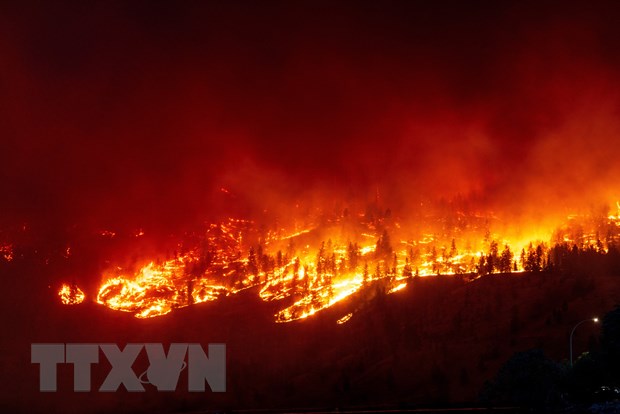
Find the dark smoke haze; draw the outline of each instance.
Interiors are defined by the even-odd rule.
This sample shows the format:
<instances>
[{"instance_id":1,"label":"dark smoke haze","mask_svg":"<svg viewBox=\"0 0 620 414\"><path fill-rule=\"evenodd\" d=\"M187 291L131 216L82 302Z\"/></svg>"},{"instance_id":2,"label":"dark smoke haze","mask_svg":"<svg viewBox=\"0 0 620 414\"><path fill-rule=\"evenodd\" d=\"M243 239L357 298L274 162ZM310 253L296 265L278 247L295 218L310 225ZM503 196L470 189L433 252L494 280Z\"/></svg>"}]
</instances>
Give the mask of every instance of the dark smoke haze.
<instances>
[{"instance_id":1,"label":"dark smoke haze","mask_svg":"<svg viewBox=\"0 0 620 414\"><path fill-rule=\"evenodd\" d=\"M546 212L561 213L613 201L618 197L620 170L619 109L620 58L617 2L429 2L259 2L102 2L2 3L0 17L0 105L2 197L0 207L3 219L69 224L77 223L175 226L210 217L232 206L242 211L290 206L300 200L371 200L378 189L388 203L400 211L425 199L464 197L485 209L519 217Z\"/></svg>"}]
</instances>

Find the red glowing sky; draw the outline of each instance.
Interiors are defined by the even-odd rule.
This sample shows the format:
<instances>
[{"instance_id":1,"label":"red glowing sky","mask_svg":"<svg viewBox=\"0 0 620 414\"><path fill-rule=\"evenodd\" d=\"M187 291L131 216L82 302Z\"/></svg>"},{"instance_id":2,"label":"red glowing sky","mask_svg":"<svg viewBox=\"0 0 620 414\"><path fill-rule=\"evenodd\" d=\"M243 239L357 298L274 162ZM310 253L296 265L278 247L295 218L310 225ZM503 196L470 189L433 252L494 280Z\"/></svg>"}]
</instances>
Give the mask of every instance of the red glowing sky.
<instances>
[{"instance_id":1,"label":"red glowing sky","mask_svg":"<svg viewBox=\"0 0 620 414\"><path fill-rule=\"evenodd\" d=\"M620 149L617 93L620 67L618 2L557 2L338 2L232 2L31 3L3 3L0 15L0 67L2 148L0 155L3 217L71 223L79 220L169 222L206 215L221 204L223 185L250 205L303 198L313 194L341 194L344 198L365 199L378 188L398 207L424 197L472 197L493 209L510 209L519 215L549 207L564 209L576 203L607 201L617 195Z\"/></svg>"}]
</instances>

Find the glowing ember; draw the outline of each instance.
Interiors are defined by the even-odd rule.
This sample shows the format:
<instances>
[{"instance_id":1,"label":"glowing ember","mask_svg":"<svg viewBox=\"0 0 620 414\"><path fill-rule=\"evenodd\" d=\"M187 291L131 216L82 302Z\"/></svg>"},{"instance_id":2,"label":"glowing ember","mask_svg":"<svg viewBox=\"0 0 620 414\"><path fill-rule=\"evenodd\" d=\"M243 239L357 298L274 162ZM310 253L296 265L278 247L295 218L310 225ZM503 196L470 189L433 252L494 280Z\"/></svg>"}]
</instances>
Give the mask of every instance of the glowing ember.
<instances>
[{"instance_id":1,"label":"glowing ember","mask_svg":"<svg viewBox=\"0 0 620 414\"><path fill-rule=\"evenodd\" d=\"M10 262L14 259L13 245L8 243L6 244L0 244L0 255L5 261Z\"/></svg>"},{"instance_id":2,"label":"glowing ember","mask_svg":"<svg viewBox=\"0 0 620 414\"><path fill-rule=\"evenodd\" d=\"M63 284L59 290L58 294L61 300L62 304L69 305L74 305L82 303L85 299L85 295L83 291L78 288L75 284Z\"/></svg>"},{"instance_id":3,"label":"glowing ember","mask_svg":"<svg viewBox=\"0 0 620 414\"><path fill-rule=\"evenodd\" d=\"M348 313L348 314L337 320L337 324L343 324L349 321L353 315L353 313Z\"/></svg>"}]
</instances>

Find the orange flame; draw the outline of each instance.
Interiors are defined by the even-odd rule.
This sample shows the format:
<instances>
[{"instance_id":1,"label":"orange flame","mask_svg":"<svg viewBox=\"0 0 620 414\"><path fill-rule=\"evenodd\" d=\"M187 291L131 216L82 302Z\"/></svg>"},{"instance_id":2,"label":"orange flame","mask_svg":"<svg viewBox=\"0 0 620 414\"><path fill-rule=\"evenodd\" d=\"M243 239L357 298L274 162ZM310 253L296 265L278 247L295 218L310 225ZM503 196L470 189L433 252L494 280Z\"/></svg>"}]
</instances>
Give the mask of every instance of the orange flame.
<instances>
[{"instance_id":1,"label":"orange flame","mask_svg":"<svg viewBox=\"0 0 620 414\"><path fill-rule=\"evenodd\" d=\"M58 294L61 300L62 304L67 305L75 305L79 304L83 302L85 298L85 293L74 284L63 284L58 292Z\"/></svg>"},{"instance_id":2,"label":"orange flame","mask_svg":"<svg viewBox=\"0 0 620 414\"><path fill-rule=\"evenodd\" d=\"M620 214L603 217L595 225L591 217L573 215L554 232L537 232L536 237L513 240L486 232L483 241L473 239L482 233L469 223L466 228L473 232L462 249L453 237L451 243L433 233L420 233L418 239L401 240L393 247L386 231L378 236L381 223L370 223L358 233L360 239L377 241L372 244L352 243L340 234L313 226L288 232L282 230L265 232L258 240L263 240L256 251L250 240L253 230L253 222L235 219L209 226L204 239L205 248L196 248L165 262L151 262L134 272L118 271L110 272L98 291L96 302L116 310L130 312L140 319L164 315L175 309L210 301L254 287L258 287L258 294L263 301L291 301L274 315L275 322L288 322L304 319L343 300L373 284L389 294L403 290L413 277L446 274L466 275L473 280L482 274L517 272L541 268L540 258L555 244L561 243L606 251L613 244L620 243ZM79 303L85 298L82 292L65 285L60 293L63 303ZM317 251L311 251L307 241L325 237L325 233L332 235L327 243L323 242ZM391 228L403 234L403 226L396 221ZM543 233L550 235L543 244L538 236ZM300 239L304 247L299 249L291 248ZM606 239L600 240L601 229L605 229ZM288 246L286 254L276 249ZM477 215L472 220L483 221Z\"/></svg>"}]
</instances>

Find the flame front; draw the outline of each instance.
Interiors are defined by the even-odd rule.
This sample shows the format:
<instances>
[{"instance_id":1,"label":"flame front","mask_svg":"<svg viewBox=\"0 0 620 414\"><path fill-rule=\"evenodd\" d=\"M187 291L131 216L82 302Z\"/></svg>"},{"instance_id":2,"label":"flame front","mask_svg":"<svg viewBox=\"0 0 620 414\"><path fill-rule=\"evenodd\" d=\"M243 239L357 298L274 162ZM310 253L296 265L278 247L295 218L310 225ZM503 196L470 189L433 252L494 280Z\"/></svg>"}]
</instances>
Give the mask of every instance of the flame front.
<instances>
[{"instance_id":1,"label":"flame front","mask_svg":"<svg viewBox=\"0 0 620 414\"><path fill-rule=\"evenodd\" d=\"M99 290L96 301L112 309L134 313L137 318L144 318L164 315L177 308L216 299L229 293L225 287L210 283L207 279L195 280L186 275L188 264L195 260L191 255L167 261L160 265L156 265L152 262L140 269L137 275L129 277L121 275L108 279Z\"/></svg>"},{"instance_id":2,"label":"flame front","mask_svg":"<svg viewBox=\"0 0 620 414\"><path fill-rule=\"evenodd\" d=\"M288 322L306 318L343 300L371 285L388 295L404 289L413 277L445 274L461 275L474 279L485 274L543 270L552 264L554 249L571 246L605 252L620 241L620 213L594 219L587 216L569 216L564 225L546 233L550 235L547 241L523 238L513 241L489 231L488 221L473 215L443 232L419 232L417 238L408 238L393 244L388 229L399 235L404 234L403 227L396 219L389 224L386 217L370 220L357 227L357 235L343 232L343 218L338 218L322 228L313 224L287 232L283 229L258 233L254 222L232 218L220 224L211 224L193 248L187 249L179 245L181 253L166 261L151 261L134 272L118 269L108 272L97 294L96 302L115 310L129 312L140 318L156 317L193 304L210 301L254 287L263 301L280 301L287 304L273 316L276 322ZM65 284L60 294L63 303L74 304L83 301L84 293ZM312 250L313 241L322 239L317 250Z\"/></svg>"}]
</instances>

